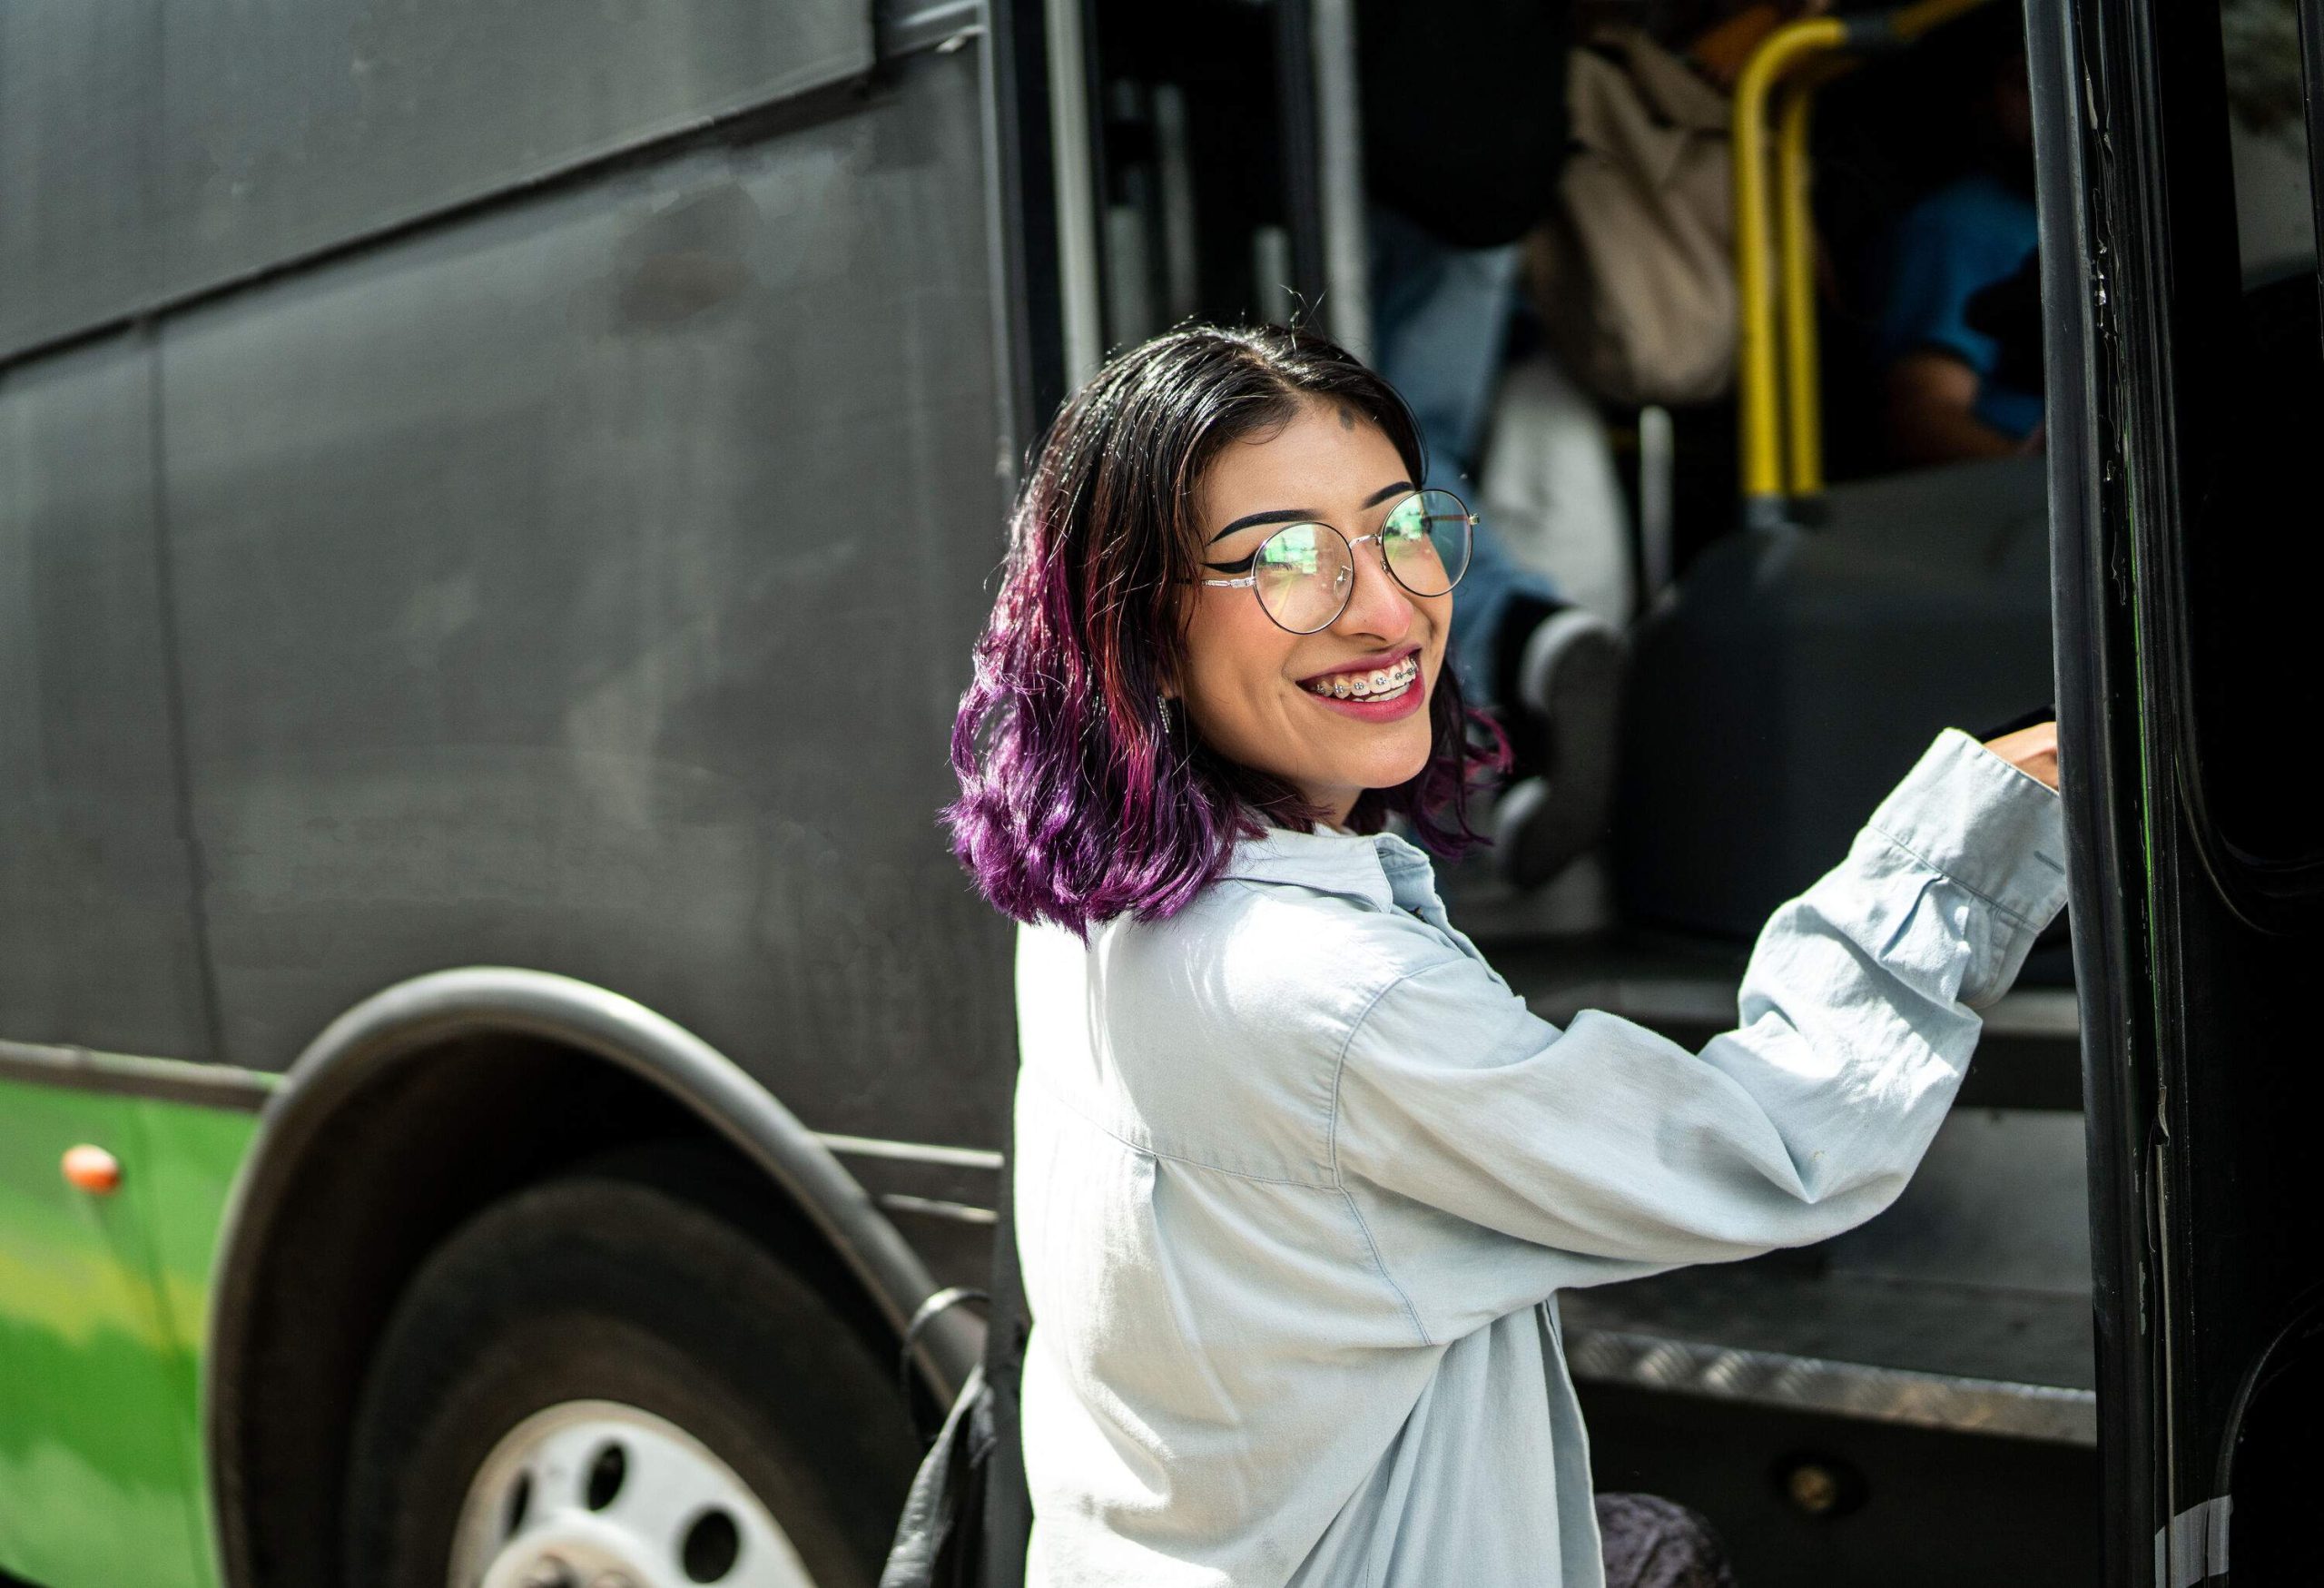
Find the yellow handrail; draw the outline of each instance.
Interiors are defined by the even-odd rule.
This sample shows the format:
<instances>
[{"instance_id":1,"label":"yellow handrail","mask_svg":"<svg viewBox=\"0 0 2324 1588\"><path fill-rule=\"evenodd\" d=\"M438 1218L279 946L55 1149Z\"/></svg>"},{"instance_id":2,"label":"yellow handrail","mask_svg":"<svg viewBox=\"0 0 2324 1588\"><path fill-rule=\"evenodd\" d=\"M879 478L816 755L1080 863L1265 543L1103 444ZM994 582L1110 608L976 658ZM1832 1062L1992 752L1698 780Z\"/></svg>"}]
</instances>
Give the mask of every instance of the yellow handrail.
<instances>
[{"instance_id":1,"label":"yellow handrail","mask_svg":"<svg viewBox=\"0 0 2324 1588\"><path fill-rule=\"evenodd\" d=\"M1777 116L1778 267L1782 278L1784 426L1788 467L1784 488L1794 498L1813 497L1823 490L1822 429L1808 151L1812 107L1825 74L1819 71L1786 86Z\"/></svg>"},{"instance_id":2,"label":"yellow handrail","mask_svg":"<svg viewBox=\"0 0 2324 1588\"><path fill-rule=\"evenodd\" d=\"M1848 65L1832 63L1785 88L1777 133L1777 217L1780 302L1767 281L1769 232L1766 139L1768 102L1775 88L1805 63L1836 52L1897 48L1993 0L1920 0L1886 14L1802 19L1773 30L1747 62L1734 89L1732 114L1735 260L1738 311L1738 381L1740 480L1747 522L1778 518L1786 494L1813 495L1824 488L1807 150L1814 94ZM1781 427L1788 435L1778 436L1777 308L1782 318Z\"/></svg>"},{"instance_id":3,"label":"yellow handrail","mask_svg":"<svg viewBox=\"0 0 2324 1588\"><path fill-rule=\"evenodd\" d=\"M1746 64L1734 90L1732 139L1737 291L1738 300L1738 372L1741 484L1748 512L1757 504L1780 501L1784 475L1777 432L1777 390L1775 336L1776 308L1766 275L1769 243L1765 160L1766 102L1774 84L1801 61L1844 47L1848 40L1847 25L1837 18L1817 17L1790 23L1774 31Z\"/></svg>"}]
</instances>

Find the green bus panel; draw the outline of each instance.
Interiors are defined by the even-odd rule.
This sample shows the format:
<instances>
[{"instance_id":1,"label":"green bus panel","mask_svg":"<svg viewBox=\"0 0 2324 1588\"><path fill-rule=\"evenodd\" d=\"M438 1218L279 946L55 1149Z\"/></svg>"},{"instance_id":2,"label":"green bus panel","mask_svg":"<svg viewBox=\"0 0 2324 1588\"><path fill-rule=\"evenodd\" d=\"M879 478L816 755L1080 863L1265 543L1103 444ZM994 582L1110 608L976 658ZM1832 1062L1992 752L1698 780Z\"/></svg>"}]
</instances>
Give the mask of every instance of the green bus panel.
<instances>
[{"instance_id":1,"label":"green bus panel","mask_svg":"<svg viewBox=\"0 0 2324 1588\"><path fill-rule=\"evenodd\" d=\"M0 1568L44 1588L216 1588L199 1421L201 1356L212 1269L224 1201L258 1124L248 1113L0 1080ZM119 1191L106 1196L74 1189L61 1175L64 1152L80 1142L105 1148L123 1168Z\"/></svg>"}]
</instances>

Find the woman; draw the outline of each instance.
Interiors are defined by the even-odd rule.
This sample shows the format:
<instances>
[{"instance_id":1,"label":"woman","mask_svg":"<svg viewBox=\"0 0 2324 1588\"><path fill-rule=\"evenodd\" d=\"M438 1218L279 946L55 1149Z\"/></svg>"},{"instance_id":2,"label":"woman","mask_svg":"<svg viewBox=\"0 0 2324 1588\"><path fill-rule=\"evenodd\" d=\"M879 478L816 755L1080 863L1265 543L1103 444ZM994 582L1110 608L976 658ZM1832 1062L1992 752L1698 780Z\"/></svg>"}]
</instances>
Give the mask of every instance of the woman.
<instances>
[{"instance_id":1,"label":"woman","mask_svg":"<svg viewBox=\"0 0 2324 1588\"><path fill-rule=\"evenodd\" d=\"M1695 1054L1617 1017L1585 1012L1562 1032L1533 1016L1447 920L1422 850L1384 828L1393 815L1439 853L1463 847L1468 787L1494 763L1443 661L1470 525L1457 501L1428 492L1413 424L1394 392L1337 348L1299 332L1194 328L1119 355L1059 413L1016 508L1010 559L956 733L956 848L997 907L1036 928L1020 936L1015 1218L1032 1327L1021 1395L1035 1584L1596 1584L1604 1580L1583 1430L1558 1340L1555 1292L1825 1238L1872 1217L1896 1196L1944 1116L1979 1031L1974 1009L2004 991L2064 890L2052 731L2041 728L1984 746L1948 731L1876 814L1842 864L1768 922L1741 988L1741 1026Z\"/></svg>"}]
</instances>

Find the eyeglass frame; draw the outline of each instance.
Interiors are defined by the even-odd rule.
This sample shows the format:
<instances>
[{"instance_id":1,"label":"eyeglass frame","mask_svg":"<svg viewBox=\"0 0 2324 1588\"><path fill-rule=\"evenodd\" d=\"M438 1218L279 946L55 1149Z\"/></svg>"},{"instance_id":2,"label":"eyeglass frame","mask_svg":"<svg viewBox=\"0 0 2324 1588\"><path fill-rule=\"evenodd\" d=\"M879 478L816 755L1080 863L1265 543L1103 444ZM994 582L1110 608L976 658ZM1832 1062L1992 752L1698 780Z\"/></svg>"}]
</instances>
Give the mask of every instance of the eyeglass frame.
<instances>
[{"instance_id":1,"label":"eyeglass frame","mask_svg":"<svg viewBox=\"0 0 2324 1588\"><path fill-rule=\"evenodd\" d=\"M1253 587L1255 599L1270 620L1285 632L1299 635L1324 632L1344 614L1354 597L1354 579L1331 616L1313 629L1295 630L1277 617L1256 594L1258 557L1277 536L1295 528L1315 528L1328 530L1346 545L1352 569L1357 561L1356 547L1369 541L1377 545L1383 571L1409 594L1420 599L1433 599L1450 595L1464 578L1474 556L1474 538L1480 518L1457 493L1440 488L1424 487L1396 501L1386 516L1390 517L1410 500L1431 494L1448 497L1460 507L1471 540L1462 569L1443 592L1425 594L1413 589L1395 570L1388 558L1384 544L1385 517L1381 530L1351 538L1336 527L1320 519L1305 519L1279 525L1262 539L1252 554L1254 567L1250 574L1226 578L1201 578L1195 582L1208 587Z\"/></svg>"}]
</instances>

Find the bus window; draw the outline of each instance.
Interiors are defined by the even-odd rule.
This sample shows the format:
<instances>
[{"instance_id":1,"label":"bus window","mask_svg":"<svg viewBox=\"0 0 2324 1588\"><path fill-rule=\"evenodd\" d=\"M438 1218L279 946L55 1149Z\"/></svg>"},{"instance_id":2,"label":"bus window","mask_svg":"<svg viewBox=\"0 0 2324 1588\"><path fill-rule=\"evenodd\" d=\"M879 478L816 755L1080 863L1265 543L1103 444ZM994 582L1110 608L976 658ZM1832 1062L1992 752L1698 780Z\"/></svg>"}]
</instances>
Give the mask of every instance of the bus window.
<instances>
[{"instance_id":1,"label":"bus window","mask_svg":"<svg viewBox=\"0 0 2324 1588\"><path fill-rule=\"evenodd\" d=\"M2319 670L2307 636L2324 562L2324 545L2298 520L2311 492L2314 438L2324 431L2324 344L2319 344L2316 213L2310 189L2310 127L2303 113L2299 26L2293 0L2228 0L2218 7L2223 102L2211 138L2224 138L2233 210L2208 227L2173 228L2174 276L2209 291L2189 295L2183 312L2206 321L2201 339L2181 338L2208 400L2189 405L2183 421L2195 437L2177 570L2185 582L2183 626L2177 649L2192 702L2184 764L2195 799L2197 833L2214 876L2246 915L2280 923L2292 914L2309 919L2324 887L2324 839L2312 791L2283 774L2271 745L2286 703L2315 699Z\"/></svg>"},{"instance_id":2,"label":"bus window","mask_svg":"<svg viewBox=\"0 0 2324 1588\"><path fill-rule=\"evenodd\" d=\"M2220 10L2228 113L2226 121L2235 192L2236 237L2243 281L2247 286L2315 269L2317 239L2310 192L2309 147L2302 104L2299 27L2292 0L2228 0Z\"/></svg>"}]
</instances>

